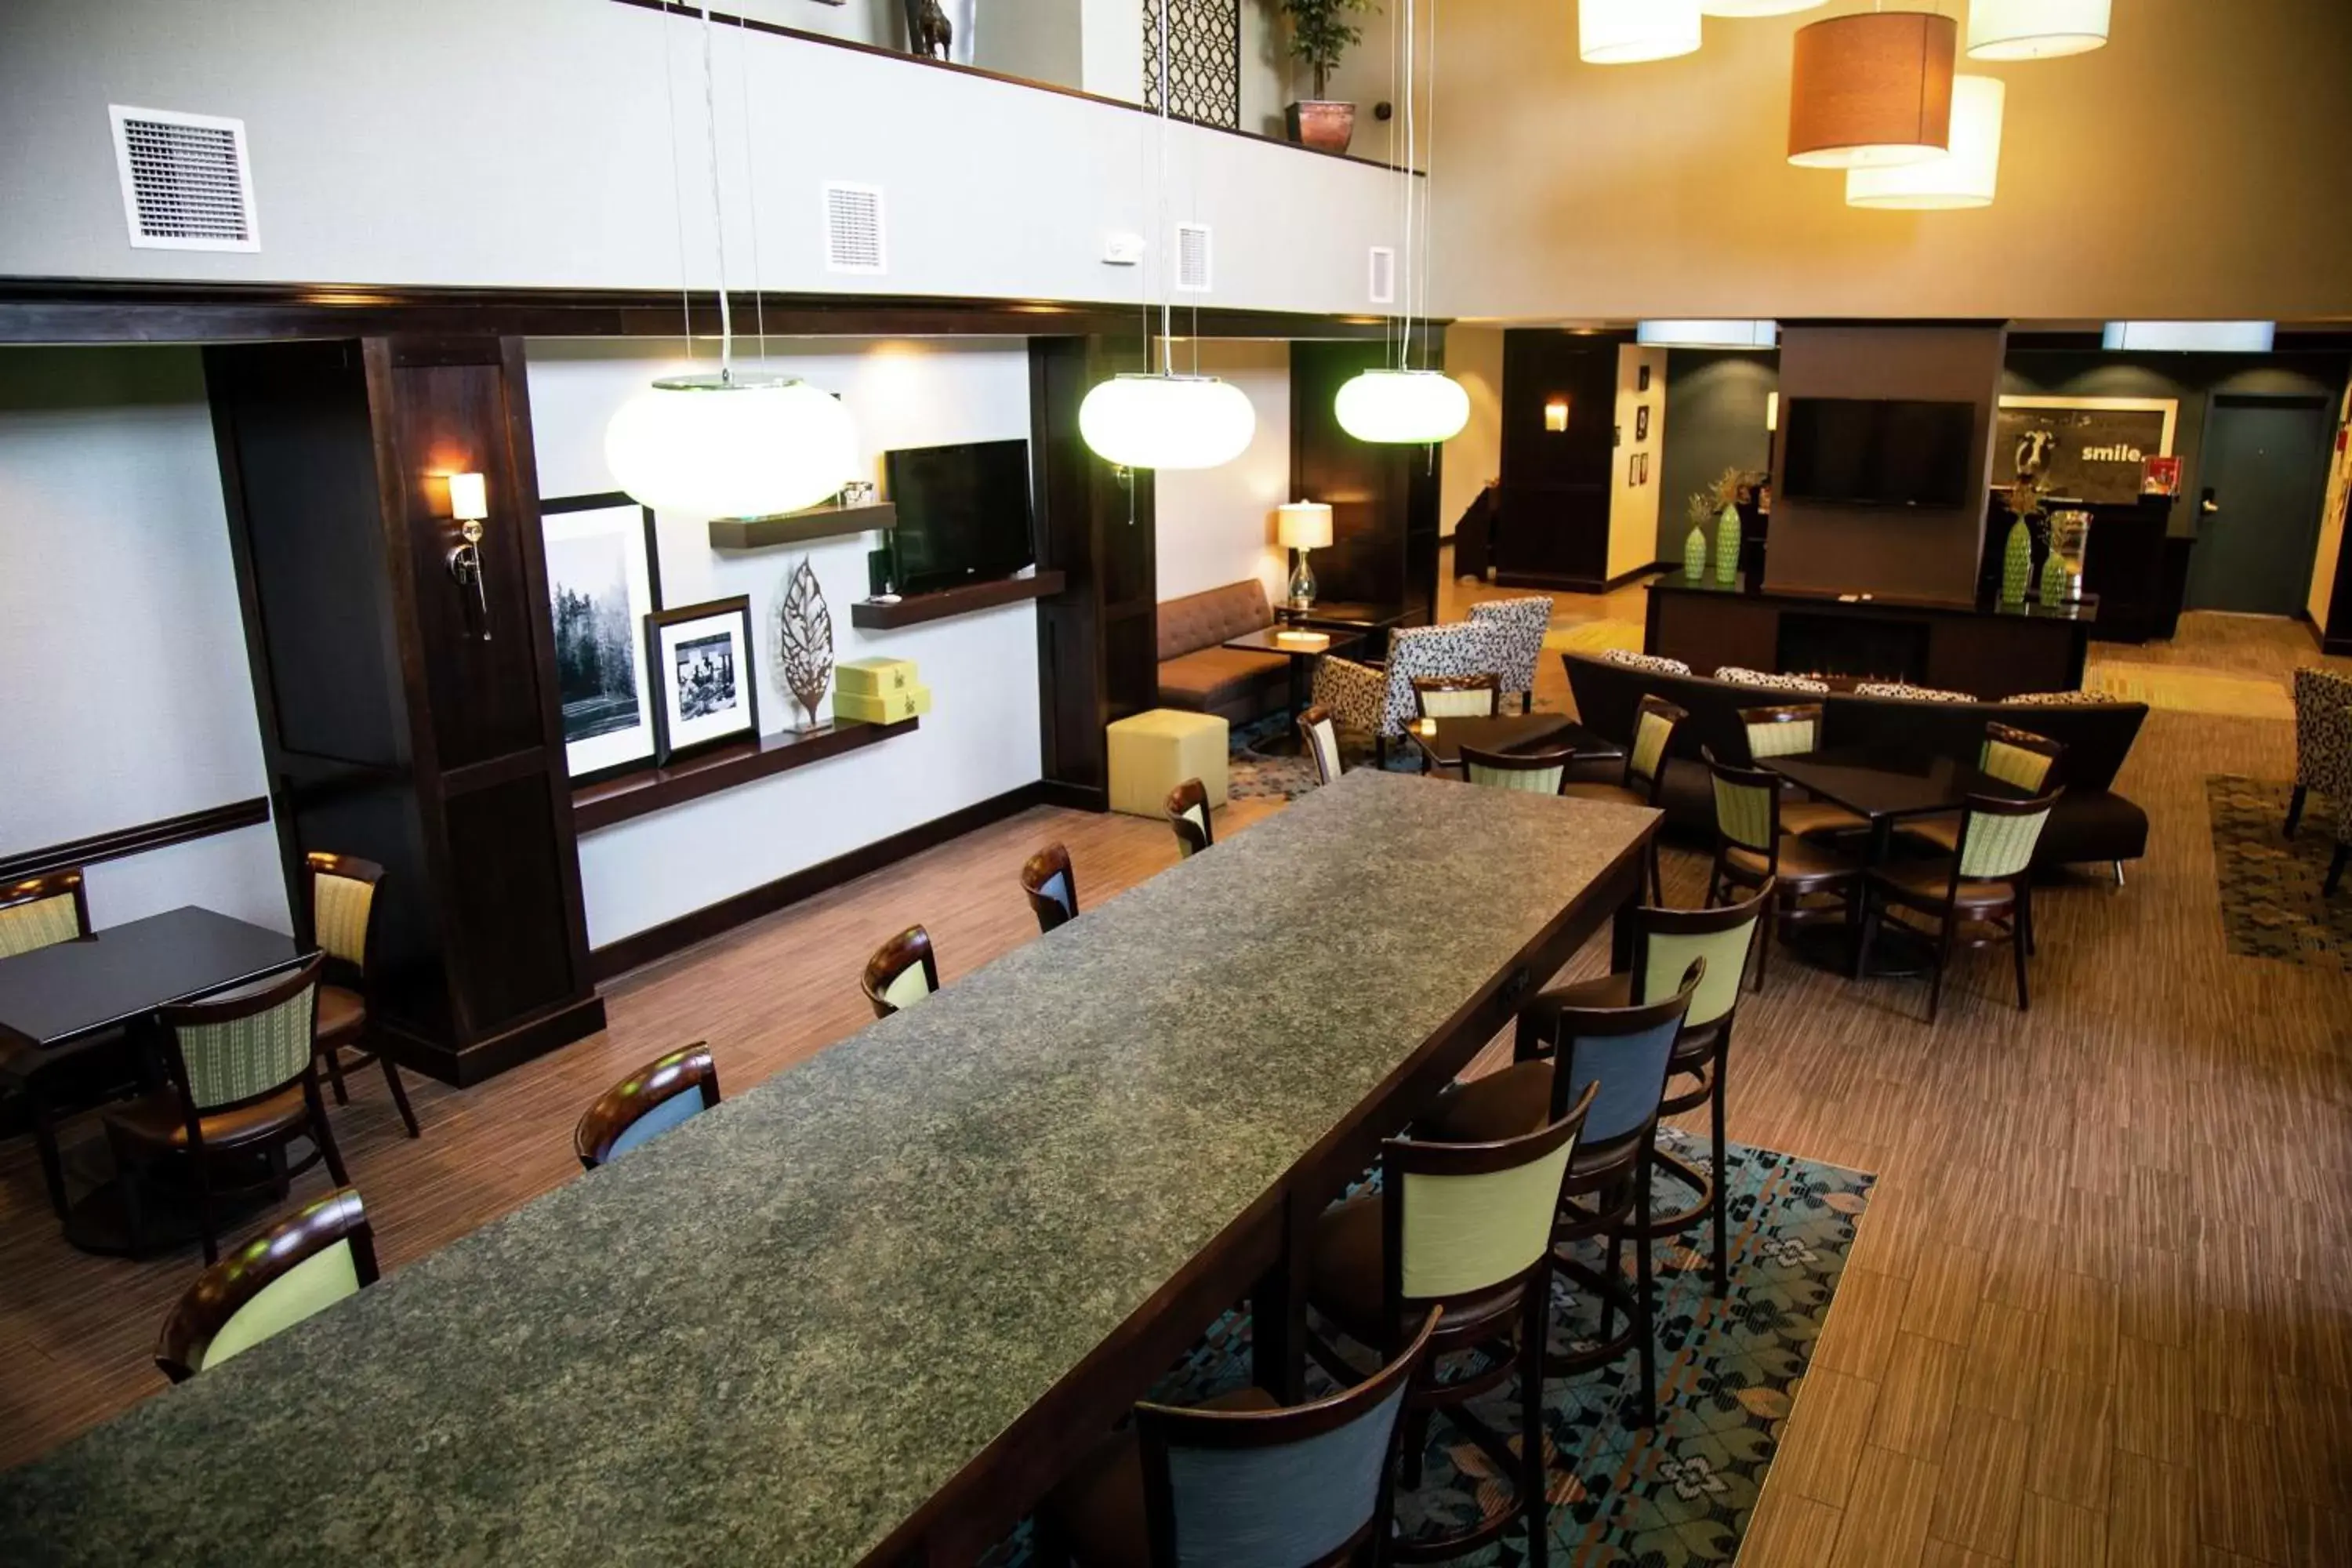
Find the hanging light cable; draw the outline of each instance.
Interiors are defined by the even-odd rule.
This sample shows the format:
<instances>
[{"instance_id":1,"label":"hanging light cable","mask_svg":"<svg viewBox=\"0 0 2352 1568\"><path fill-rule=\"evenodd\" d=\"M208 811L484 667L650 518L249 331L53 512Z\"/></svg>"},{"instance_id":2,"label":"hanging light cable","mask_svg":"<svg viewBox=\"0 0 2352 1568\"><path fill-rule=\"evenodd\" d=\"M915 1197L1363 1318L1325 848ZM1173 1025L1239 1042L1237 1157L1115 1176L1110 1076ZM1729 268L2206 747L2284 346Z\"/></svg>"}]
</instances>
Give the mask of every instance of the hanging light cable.
<instances>
[{"instance_id":1,"label":"hanging light cable","mask_svg":"<svg viewBox=\"0 0 2352 1568\"><path fill-rule=\"evenodd\" d=\"M732 363L731 310L727 287L723 197L719 165L711 18L707 4L701 7L704 89L719 279L720 366L717 374L690 374L660 379L622 406L607 425L604 443L607 464L622 489L644 506L711 517L757 517L797 510L833 496L855 475L859 455L854 421L841 401L795 378L737 373ZM671 127L675 170L677 126L673 114Z\"/></svg>"}]
</instances>

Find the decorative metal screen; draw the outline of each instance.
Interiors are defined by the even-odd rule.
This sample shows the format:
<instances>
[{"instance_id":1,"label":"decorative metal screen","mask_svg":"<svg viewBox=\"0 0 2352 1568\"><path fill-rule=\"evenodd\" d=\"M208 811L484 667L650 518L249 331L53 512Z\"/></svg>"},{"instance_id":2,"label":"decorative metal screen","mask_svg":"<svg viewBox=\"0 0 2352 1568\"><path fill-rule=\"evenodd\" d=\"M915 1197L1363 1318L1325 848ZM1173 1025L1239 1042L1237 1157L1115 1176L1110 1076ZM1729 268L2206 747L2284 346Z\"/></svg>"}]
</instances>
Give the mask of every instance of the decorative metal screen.
<instances>
[{"instance_id":1,"label":"decorative metal screen","mask_svg":"<svg viewBox=\"0 0 2352 1568\"><path fill-rule=\"evenodd\" d=\"M1240 125L1240 0L1143 0L1144 64L1144 103L1155 111L1160 106L1160 5L1167 7L1169 108L1172 115L1202 123L1237 130Z\"/></svg>"}]
</instances>

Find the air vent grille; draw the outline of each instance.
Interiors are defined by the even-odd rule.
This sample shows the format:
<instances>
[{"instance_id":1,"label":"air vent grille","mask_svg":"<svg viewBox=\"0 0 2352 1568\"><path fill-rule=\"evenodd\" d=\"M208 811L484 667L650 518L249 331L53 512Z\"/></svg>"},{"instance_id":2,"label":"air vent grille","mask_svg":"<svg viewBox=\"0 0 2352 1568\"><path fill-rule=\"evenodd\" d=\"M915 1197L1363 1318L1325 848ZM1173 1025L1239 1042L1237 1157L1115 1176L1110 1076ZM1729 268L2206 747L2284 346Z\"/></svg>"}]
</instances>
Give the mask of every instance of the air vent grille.
<instances>
[{"instance_id":1,"label":"air vent grille","mask_svg":"<svg viewBox=\"0 0 2352 1568\"><path fill-rule=\"evenodd\" d=\"M884 194L879 187L839 183L824 185L827 269L837 272L879 274L887 270Z\"/></svg>"},{"instance_id":2,"label":"air vent grille","mask_svg":"<svg viewBox=\"0 0 2352 1568\"><path fill-rule=\"evenodd\" d=\"M1369 294L1370 301L1377 304L1390 304L1395 301L1396 256L1393 247L1373 247L1369 250Z\"/></svg>"},{"instance_id":3,"label":"air vent grille","mask_svg":"<svg viewBox=\"0 0 2352 1568\"><path fill-rule=\"evenodd\" d=\"M1205 292L1213 288L1213 246L1211 226L1195 223L1181 223L1176 226L1176 262L1174 288L1181 291Z\"/></svg>"},{"instance_id":4,"label":"air vent grille","mask_svg":"<svg viewBox=\"0 0 2352 1568\"><path fill-rule=\"evenodd\" d=\"M251 251L259 249L245 129L242 121L116 105L109 106L131 244L141 248Z\"/></svg>"}]
</instances>

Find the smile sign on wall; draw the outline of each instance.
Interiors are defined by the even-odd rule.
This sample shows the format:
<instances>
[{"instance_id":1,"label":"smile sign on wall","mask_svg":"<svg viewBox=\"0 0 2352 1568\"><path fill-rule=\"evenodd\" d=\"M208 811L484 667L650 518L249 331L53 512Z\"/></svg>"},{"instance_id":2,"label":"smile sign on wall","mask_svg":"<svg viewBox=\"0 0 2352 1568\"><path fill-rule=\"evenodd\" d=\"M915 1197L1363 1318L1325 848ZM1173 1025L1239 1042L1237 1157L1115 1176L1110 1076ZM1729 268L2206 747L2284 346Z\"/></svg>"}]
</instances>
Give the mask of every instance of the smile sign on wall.
<instances>
[{"instance_id":1,"label":"smile sign on wall","mask_svg":"<svg viewBox=\"0 0 2352 1568\"><path fill-rule=\"evenodd\" d=\"M2096 503L2132 503L2141 495L2144 460L2172 456L2179 403L2168 399L2086 398L2003 396L1999 401L1992 471L1993 483L2003 486L2018 477L2037 477L2049 497Z\"/></svg>"}]
</instances>

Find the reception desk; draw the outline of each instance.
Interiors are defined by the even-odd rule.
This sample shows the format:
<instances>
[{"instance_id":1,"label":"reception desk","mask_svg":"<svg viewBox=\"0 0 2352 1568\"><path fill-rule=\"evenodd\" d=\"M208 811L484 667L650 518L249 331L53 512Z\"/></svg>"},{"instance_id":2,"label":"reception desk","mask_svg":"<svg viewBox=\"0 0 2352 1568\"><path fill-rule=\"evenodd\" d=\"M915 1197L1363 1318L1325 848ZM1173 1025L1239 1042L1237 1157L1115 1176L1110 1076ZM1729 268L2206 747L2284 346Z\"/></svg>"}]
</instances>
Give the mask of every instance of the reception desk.
<instances>
[{"instance_id":1,"label":"reception desk","mask_svg":"<svg viewBox=\"0 0 2352 1568\"><path fill-rule=\"evenodd\" d=\"M2096 599L2063 607L1861 598L1748 588L1744 576L1727 584L1675 574L1653 582L1649 589L1644 645L1646 652L1682 660L1702 676L1726 664L1766 671L1896 680L1998 700L2021 693L2079 689L2097 608Z\"/></svg>"}]
</instances>

